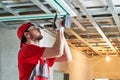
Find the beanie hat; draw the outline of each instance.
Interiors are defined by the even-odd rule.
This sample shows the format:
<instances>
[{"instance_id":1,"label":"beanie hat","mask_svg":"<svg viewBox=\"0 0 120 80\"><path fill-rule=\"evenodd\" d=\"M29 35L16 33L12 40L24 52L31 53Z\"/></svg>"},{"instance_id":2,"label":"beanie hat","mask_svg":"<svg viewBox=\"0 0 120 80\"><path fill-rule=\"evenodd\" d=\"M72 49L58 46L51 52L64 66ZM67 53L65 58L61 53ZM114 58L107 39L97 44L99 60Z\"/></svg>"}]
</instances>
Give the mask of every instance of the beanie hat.
<instances>
[{"instance_id":1,"label":"beanie hat","mask_svg":"<svg viewBox=\"0 0 120 80\"><path fill-rule=\"evenodd\" d=\"M22 38L24 33L26 30L27 29L33 24L30 22L23 24L22 25L18 27L17 34L17 35L20 40L20 49L22 47L24 43L22 42Z\"/></svg>"}]
</instances>

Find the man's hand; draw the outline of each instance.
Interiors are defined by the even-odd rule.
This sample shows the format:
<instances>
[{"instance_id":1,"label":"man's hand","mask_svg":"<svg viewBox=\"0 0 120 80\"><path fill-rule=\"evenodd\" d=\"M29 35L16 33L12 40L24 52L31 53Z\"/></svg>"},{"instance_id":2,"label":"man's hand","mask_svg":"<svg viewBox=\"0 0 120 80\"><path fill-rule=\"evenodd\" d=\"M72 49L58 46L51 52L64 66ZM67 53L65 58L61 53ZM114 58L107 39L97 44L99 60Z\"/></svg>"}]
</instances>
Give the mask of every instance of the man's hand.
<instances>
[{"instance_id":1,"label":"man's hand","mask_svg":"<svg viewBox=\"0 0 120 80\"><path fill-rule=\"evenodd\" d=\"M62 22L63 20L59 18L59 20L58 18L55 22L56 29L54 26L51 30L55 33L62 32L60 33L64 34L64 27L62 26Z\"/></svg>"},{"instance_id":2,"label":"man's hand","mask_svg":"<svg viewBox=\"0 0 120 80\"><path fill-rule=\"evenodd\" d=\"M57 19L55 22L55 24L57 28L56 30L61 30L59 29L64 26L62 26L62 21L64 20L60 19Z\"/></svg>"}]
</instances>

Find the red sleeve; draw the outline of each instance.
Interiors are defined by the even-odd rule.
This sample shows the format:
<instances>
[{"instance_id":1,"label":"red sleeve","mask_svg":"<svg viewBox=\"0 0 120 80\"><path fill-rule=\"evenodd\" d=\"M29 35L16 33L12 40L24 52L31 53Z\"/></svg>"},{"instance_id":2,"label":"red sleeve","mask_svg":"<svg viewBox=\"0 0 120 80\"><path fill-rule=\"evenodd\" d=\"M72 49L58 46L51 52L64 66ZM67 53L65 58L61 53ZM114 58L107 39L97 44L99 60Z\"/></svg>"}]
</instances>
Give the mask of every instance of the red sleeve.
<instances>
[{"instance_id":1,"label":"red sleeve","mask_svg":"<svg viewBox=\"0 0 120 80\"><path fill-rule=\"evenodd\" d=\"M40 59L40 57L41 57L43 53L45 48L43 47L41 47L33 45L26 45L25 47L24 45L23 51L24 57L24 61L28 63L29 63L37 64L38 63L38 59Z\"/></svg>"},{"instance_id":2,"label":"red sleeve","mask_svg":"<svg viewBox=\"0 0 120 80\"><path fill-rule=\"evenodd\" d=\"M51 68L54 63L55 58L48 58L47 61L49 66L50 66Z\"/></svg>"}]
</instances>

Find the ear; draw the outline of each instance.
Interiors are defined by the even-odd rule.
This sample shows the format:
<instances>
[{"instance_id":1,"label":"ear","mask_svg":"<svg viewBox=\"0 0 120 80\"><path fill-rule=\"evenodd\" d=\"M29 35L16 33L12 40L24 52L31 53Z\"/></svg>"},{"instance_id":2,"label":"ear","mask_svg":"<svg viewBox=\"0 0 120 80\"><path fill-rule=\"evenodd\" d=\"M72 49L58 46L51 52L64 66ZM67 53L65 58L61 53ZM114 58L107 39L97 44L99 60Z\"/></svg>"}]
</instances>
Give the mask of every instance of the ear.
<instances>
[{"instance_id":1,"label":"ear","mask_svg":"<svg viewBox=\"0 0 120 80\"><path fill-rule=\"evenodd\" d=\"M28 32L24 32L24 36L27 38L31 37L30 36Z\"/></svg>"}]
</instances>

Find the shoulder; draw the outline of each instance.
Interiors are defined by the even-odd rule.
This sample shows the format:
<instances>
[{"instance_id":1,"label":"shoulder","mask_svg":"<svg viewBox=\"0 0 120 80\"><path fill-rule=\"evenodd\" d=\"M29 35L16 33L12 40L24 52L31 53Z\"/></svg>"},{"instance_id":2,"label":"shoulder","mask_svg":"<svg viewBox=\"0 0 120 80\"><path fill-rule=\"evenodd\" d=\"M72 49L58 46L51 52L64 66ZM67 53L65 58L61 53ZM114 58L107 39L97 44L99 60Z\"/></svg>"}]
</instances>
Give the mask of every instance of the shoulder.
<instances>
[{"instance_id":1,"label":"shoulder","mask_svg":"<svg viewBox=\"0 0 120 80\"><path fill-rule=\"evenodd\" d=\"M31 44L27 44L25 45L20 49L23 50L27 51L25 50L29 51L33 51L40 50L44 50L45 48L46 47L42 47L35 45Z\"/></svg>"},{"instance_id":2,"label":"shoulder","mask_svg":"<svg viewBox=\"0 0 120 80\"><path fill-rule=\"evenodd\" d=\"M34 45L29 44L31 45L25 45L20 49L19 54L20 55L25 56L27 58L34 57L32 56L36 57L40 57L43 53L45 49L44 47L41 47Z\"/></svg>"}]
</instances>

